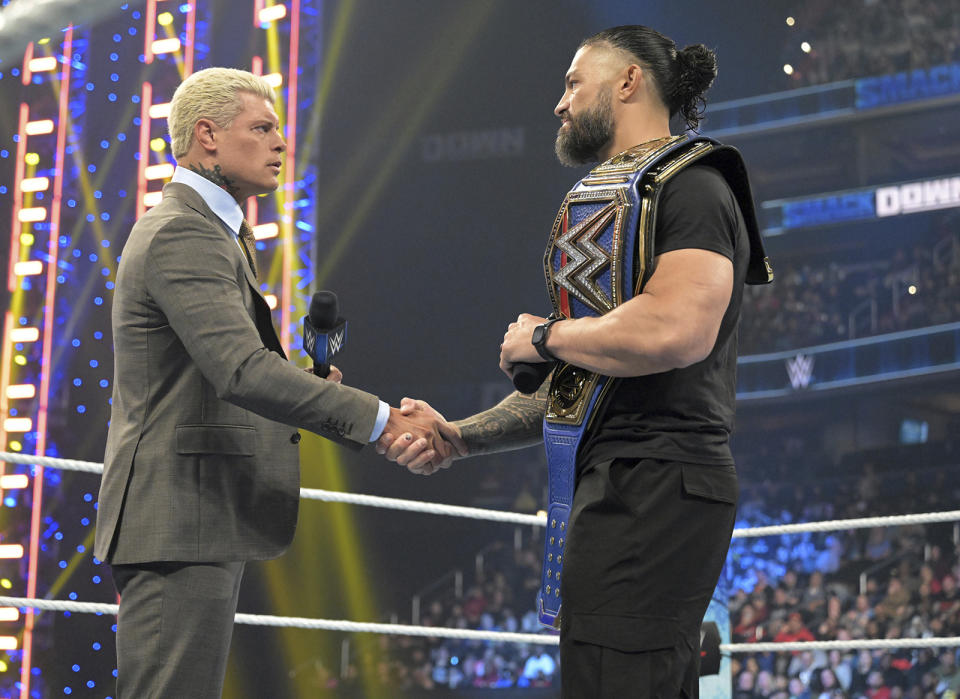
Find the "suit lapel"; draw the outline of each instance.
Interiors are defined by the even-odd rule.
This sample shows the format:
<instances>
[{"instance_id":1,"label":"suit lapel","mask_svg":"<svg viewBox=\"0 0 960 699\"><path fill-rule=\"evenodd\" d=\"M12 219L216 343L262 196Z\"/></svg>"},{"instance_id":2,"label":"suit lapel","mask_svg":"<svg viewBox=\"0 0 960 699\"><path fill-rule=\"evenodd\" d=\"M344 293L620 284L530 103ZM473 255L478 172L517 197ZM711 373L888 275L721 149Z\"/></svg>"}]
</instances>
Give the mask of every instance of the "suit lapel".
<instances>
[{"instance_id":1,"label":"suit lapel","mask_svg":"<svg viewBox=\"0 0 960 699\"><path fill-rule=\"evenodd\" d=\"M252 293L255 312L255 324L266 347L279 354L285 359L287 358L274 327L270 308L261 292L245 254L240 248L240 243L237 239L236 254L242 259L241 264L247 284ZM171 181L163 187L163 196L175 198L204 217L227 235L232 234L223 222L209 207L195 190L187 185Z\"/></svg>"}]
</instances>

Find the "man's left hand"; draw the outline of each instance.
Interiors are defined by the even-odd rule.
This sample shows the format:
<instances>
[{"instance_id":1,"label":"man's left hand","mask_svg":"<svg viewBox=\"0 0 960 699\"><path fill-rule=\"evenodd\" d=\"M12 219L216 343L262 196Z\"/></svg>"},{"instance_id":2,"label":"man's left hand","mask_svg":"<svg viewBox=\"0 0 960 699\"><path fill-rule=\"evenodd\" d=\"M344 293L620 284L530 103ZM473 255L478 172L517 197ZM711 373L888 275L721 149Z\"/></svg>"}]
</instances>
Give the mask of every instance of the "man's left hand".
<instances>
[{"instance_id":1,"label":"man's left hand","mask_svg":"<svg viewBox=\"0 0 960 699\"><path fill-rule=\"evenodd\" d=\"M323 379L338 384L342 383L343 373L336 367L331 364L328 376ZM304 371L314 376L314 371L312 367L305 367Z\"/></svg>"},{"instance_id":2,"label":"man's left hand","mask_svg":"<svg viewBox=\"0 0 960 699\"><path fill-rule=\"evenodd\" d=\"M506 375L512 379L513 365L520 362L529 363L540 363L544 361L532 344L532 335L535 327L546 322L547 318L526 314L520 314L516 321L508 326L501 348L500 359L500 368Z\"/></svg>"}]
</instances>

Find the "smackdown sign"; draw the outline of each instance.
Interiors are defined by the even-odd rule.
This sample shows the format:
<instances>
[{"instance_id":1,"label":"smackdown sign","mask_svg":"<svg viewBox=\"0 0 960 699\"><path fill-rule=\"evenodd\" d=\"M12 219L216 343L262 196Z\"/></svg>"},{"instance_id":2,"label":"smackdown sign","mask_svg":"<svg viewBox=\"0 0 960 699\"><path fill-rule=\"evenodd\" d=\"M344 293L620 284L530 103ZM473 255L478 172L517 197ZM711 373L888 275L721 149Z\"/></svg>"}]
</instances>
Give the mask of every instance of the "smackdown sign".
<instances>
[{"instance_id":1,"label":"smackdown sign","mask_svg":"<svg viewBox=\"0 0 960 699\"><path fill-rule=\"evenodd\" d=\"M960 62L886 75L840 81L770 94L715 103L710 109L707 121L707 135L722 138L740 134L755 134L766 129L788 127L820 121L824 122L908 103L919 103L960 97Z\"/></svg>"},{"instance_id":2,"label":"smackdown sign","mask_svg":"<svg viewBox=\"0 0 960 699\"><path fill-rule=\"evenodd\" d=\"M875 214L874 194L872 190L831 194L781 202L781 228L790 229L873 218ZM768 208L767 203L762 206Z\"/></svg>"},{"instance_id":3,"label":"smackdown sign","mask_svg":"<svg viewBox=\"0 0 960 699\"><path fill-rule=\"evenodd\" d=\"M919 181L895 186L880 187L876 191L876 216L885 217L960 206L960 176Z\"/></svg>"},{"instance_id":4,"label":"smackdown sign","mask_svg":"<svg viewBox=\"0 0 960 699\"><path fill-rule=\"evenodd\" d=\"M960 62L923 69L917 69L894 74L860 79L855 81L855 105L857 109L868 109L914 101L937 98L953 94L960 93Z\"/></svg>"},{"instance_id":5,"label":"smackdown sign","mask_svg":"<svg viewBox=\"0 0 960 699\"><path fill-rule=\"evenodd\" d=\"M948 176L869 188L818 195L796 199L768 201L761 205L764 223L764 234L768 236L781 234L790 230L846 222L861 221L949 208L960 207L960 176Z\"/></svg>"}]
</instances>

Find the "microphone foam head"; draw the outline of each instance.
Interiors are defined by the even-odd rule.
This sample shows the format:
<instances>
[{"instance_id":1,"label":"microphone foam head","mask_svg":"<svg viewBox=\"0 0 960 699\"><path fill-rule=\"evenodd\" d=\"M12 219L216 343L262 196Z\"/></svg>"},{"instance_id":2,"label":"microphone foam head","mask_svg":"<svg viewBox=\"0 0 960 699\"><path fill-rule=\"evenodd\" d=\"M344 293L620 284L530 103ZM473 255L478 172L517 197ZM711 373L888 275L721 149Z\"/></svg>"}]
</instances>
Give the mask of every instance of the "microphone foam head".
<instances>
[{"instance_id":1,"label":"microphone foam head","mask_svg":"<svg viewBox=\"0 0 960 699\"><path fill-rule=\"evenodd\" d=\"M314 293L309 308L309 319L311 324L316 328L331 328L335 326L339 317L338 300L334 292L327 290L322 290Z\"/></svg>"}]
</instances>

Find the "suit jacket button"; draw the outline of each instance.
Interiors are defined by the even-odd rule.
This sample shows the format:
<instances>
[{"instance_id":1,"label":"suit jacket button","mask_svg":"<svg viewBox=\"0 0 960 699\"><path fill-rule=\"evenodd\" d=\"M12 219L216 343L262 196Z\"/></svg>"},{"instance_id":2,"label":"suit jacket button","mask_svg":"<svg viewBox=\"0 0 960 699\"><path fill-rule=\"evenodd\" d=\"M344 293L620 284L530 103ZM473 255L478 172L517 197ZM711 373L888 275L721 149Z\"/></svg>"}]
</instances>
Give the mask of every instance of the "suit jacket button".
<instances>
[{"instance_id":1,"label":"suit jacket button","mask_svg":"<svg viewBox=\"0 0 960 699\"><path fill-rule=\"evenodd\" d=\"M296 432L291 435L290 440L291 444L298 444L301 440L301 434L298 432Z\"/></svg>"}]
</instances>

